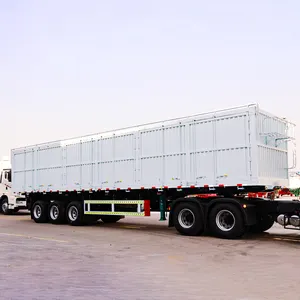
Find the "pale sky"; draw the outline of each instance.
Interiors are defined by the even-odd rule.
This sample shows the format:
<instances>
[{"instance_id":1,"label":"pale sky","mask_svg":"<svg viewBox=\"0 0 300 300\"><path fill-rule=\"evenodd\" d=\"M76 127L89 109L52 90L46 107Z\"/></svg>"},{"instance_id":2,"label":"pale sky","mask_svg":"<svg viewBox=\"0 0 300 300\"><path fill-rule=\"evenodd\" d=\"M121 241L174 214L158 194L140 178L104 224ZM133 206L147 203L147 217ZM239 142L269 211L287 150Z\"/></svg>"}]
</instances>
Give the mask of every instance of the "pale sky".
<instances>
[{"instance_id":1,"label":"pale sky","mask_svg":"<svg viewBox=\"0 0 300 300\"><path fill-rule=\"evenodd\" d=\"M60 0L42 1L0 0L0 91L2 131L0 149L0 156L10 155L10 148L93 133L148 122L252 103L259 103L262 108L281 117L286 117L297 124L297 141L300 146L300 1L236 0L185 1L167 0L120 0L100 1L92 0L78 1Z\"/></svg>"}]
</instances>

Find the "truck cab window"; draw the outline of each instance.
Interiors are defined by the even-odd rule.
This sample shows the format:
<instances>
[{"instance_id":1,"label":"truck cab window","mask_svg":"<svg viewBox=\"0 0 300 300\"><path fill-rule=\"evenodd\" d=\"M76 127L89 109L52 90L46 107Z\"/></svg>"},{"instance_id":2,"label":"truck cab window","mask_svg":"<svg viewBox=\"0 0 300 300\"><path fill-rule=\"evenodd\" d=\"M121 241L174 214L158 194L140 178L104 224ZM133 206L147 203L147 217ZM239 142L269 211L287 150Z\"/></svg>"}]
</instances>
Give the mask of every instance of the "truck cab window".
<instances>
[{"instance_id":1,"label":"truck cab window","mask_svg":"<svg viewBox=\"0 0 300 300\"><path fill-rule=\"evenodd\" d=\"M9 182L11 182L11 171L6 171L5 174L5 179Z\"/></svg>"}]
</instances>

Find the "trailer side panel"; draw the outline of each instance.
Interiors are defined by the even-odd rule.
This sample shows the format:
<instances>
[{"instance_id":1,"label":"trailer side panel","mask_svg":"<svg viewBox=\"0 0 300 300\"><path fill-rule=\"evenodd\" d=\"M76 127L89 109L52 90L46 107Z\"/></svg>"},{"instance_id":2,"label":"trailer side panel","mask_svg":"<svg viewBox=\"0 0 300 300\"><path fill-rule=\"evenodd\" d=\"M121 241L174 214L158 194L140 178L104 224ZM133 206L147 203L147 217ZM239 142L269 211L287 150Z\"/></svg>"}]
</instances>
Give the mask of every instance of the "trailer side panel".
<instances>
[{"instance_id":1,"label":"trailer side panel","mask_svg":"<svg viewBox=\"0 0 300 300\"><path fill-rule=\"evenodd\" d=\"M112 189L136 189L168 186L170 188L224 184L226 186L233 186L237 184L254 185L282 183L287 169L287 162L285 158L286 148L276 148L281 154L280 164L276 168L272 167L262 177L264 170L259 166L264 162L269 168L269 163L265 156L260 149L261 145L261 129L257 129L257 106L246 106L246 107L210 113L192 117L169 121L89 136L49 143L13 150L12 155L14 186L15 192L37 192Z\"/></svg>"}]
</instances>

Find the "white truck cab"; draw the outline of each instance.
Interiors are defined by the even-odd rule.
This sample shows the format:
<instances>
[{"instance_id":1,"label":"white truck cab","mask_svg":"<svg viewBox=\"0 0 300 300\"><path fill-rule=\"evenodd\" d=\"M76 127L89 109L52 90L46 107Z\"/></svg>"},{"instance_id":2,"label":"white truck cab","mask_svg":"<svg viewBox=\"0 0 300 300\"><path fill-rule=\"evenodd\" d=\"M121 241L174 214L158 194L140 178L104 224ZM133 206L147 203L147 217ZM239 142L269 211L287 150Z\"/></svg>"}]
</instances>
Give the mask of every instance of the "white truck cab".
<instances>
[{"instance_id":1,"label":"white truck cab","mask_svg":"<svg viewBox=\"0 0 300 300\"><path fill-rule=\"evenodd\" d=\"M8 158L4 157L0 163L0 213L6 214L10 214L14 212L16 212L20 209L26 209L26 201L25 197L26 196L14 194L12 190L12 186L10 162Z\"/></svg>"}]
</instances>

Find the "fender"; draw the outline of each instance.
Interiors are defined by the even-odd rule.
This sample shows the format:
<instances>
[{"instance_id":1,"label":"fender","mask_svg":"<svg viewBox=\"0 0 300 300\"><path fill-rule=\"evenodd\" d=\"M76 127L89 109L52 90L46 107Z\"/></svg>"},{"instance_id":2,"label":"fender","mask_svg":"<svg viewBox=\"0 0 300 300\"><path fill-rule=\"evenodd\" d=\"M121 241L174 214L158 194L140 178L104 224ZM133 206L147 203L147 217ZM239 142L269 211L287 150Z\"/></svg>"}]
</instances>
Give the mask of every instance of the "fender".
<instances>
[{"instance_id":1,"label":"fender","mask_svg":"<svg viewBox=\"0 0 300 300\"><path fill-rule=\"evenodd\" d=\"M4 195L0 196L0 202L2 202L2 200L6 198L7 199L8 199L7 195L3 194Z\"/></svg>"}]
</instances>

